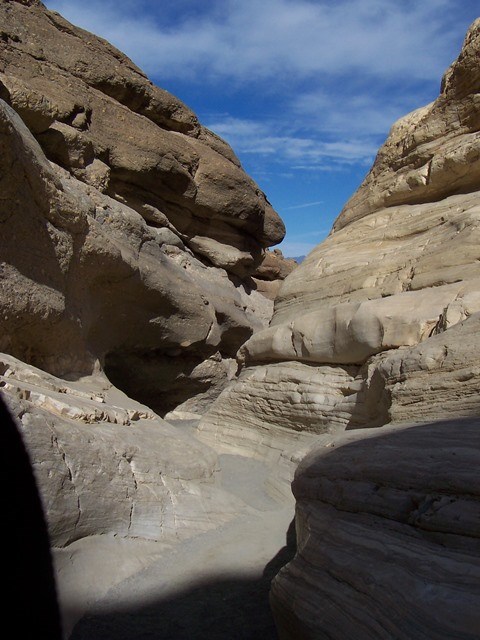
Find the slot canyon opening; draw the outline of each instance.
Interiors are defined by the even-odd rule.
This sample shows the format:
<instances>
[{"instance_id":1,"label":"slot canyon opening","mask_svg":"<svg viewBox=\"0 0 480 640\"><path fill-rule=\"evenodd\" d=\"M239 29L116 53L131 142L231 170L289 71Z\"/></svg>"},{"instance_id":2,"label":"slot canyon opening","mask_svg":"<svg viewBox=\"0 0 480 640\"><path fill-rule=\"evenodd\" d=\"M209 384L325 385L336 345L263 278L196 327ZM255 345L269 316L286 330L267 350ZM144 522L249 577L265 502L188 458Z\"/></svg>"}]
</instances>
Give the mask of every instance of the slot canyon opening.
<instances>
[{"instance_id":1,"label":"slot canyon opening","mask_svg":"<svg viewBox=\"0 0 480 640\"><path fill-rule=\"evenodd\" d=\"M178 349L171 350L125 351L115 351L106 355L104 369L109 381L133 399L147 406L163 418L169 412L186 403L184 409L193 413L203 411L222 390L232 367L236 367L231 359L224 359L219 352L203 356L182 351Z\"/></svg>"}]
</instances>

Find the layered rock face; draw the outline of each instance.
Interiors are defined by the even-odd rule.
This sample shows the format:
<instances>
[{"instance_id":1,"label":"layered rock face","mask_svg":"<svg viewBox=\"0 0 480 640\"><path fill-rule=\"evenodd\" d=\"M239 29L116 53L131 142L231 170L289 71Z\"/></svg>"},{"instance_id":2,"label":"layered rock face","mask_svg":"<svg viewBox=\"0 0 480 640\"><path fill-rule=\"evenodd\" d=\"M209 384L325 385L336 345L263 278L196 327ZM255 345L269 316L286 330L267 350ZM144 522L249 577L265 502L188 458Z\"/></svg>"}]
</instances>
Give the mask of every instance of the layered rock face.
<instances>
[{"instance_id":1,"label":"layered rock face","mask_svg":"<svg viewBox=\"0 0 480 640\"><path fill-rule=\"evenodd\" d=\"M0 1L0 143L1 219L0 252L0 388L26 439L48 514L52 543L57 546L98 534L154 540L179 539L220 526L245 506L216 488L217 454L158 417L175 408L179 416L198 416L236 373L235 353L247 337L267 324L273 309L272 298L258 290L263 282L266 294L294 265L266 249L282 239L285 227L257 186L244 172L230 147L200 124L194 114L176 98L152 84L130 60L103 40L72 25L37 1Z\"/></svg>"},{"instance_id":2,"label":"layered rock face","mask_svg":"<svg viewBox=\"0 0 480 640\"><path fill-rule=\"evenodd\" d=\"M17 416L32 458L32 462L45 505L52 542L57 546L63 546L84 537L105 534L156 540L179 540L192 534L211 529L233 518L240 506L215 487L215 476L218 466L215 452L164 421L146 407L131 400L100 375L72 382L59 379L7 355L0 357L0 385L12 414Z\"/></svg>"},{"instance_id":3,"label":"layered rock face","mask_svg":"<svg viewBox=\"0 0 480 640\"><path fill-rule=\"evenodd\" d=\"M334 449L324 449L308 455L299 467L293 488L297 501L296 521L298 542L296 559L282 570L273 583L271 598L281 639L299 638L420 639L478 638L480 593L479 519L479 485L477 472L480 453L478 442L479 418L466 418L429 424L352 432L339 438Z\"/></svg>"},{"instance_id":4,"label":"layered rock face","mask_svg":"<svg viewBox=\"0 0 480 640\"><path fill-rule=\"evenodd\" d=\"M280 274L261 268L264 261L271 266L270 251L265 258L265 248L282 240L284 226L256 184L245 174L229 146L200 125L195 115L175 97L152 85L132 62L103 40L73 26L37 1L23 2L0 1L2 31L0 68L3 196L1 214L4 230L0 244L3 278L0 349L58 376L86 375L102 366L115 383L162 414L196 395L200 402L191 402L187 410L203 410L209 390L218 393L237 368L232 359L240 344L271 317L271 301L259 293L253 274L274 281Z\"/></svg>"},{"instance_id":5,"label":"layered rock face","mask_svg":"<svg viewBox=\"0 0 480 640\"><path fill-rule=\"evenodd\" d=\"M477 93L480 87L480 68L476 60L480 46L480 23L473 24L460 57L446 73L438 101L395 124L370 173L338 218L331 234L282 283L270 326L252 336L239 350L240 382L226 390L200 425L205 440L222 439L221 413L229 411L229 434L236 416L239 429L245 422L265 434L264 443L270 447L280 427L323 434L361 426L377 426L392 420L444 416L442 408L420 398L407 410L406 387L424 388L434 382L443 390L442 402L450 405L449 415L471 415L476 412L474 396L478 387L474 350L470 354L459 333L474 331L461 323L480 311L480 267L478 250L480 235L480 177L474 157L479 148ZM276 380L278 394L271 396L270 380ZM467 371L472 371L468 385L463 385ZM260 401L269 406L267 410L258 410Z\"/></svg>"},{"instance_id":6,"label":"layered rock face","mask_svg":"<svg viewBox=\"0 0 480 640\"><path fill-rule=\"evenodd\" d=\"M282 284L270 326L252 336L240 349L241 376L222 393L200 423L200 438L230 451L244 451L278 461L283 478L289 461L297 462L301 449L314 448L297 471L293 487L297 500L298 556L274 579L272 600L281 639L306 638L477 638L480 629L478 579L478 495L475 472L479 449L478 426L480 387L478 343L480 316L480 184L479 159L480 21L473 23L459 58L445 74L438 100L396 122L363 184L341 212L331 233Z\"/></svg>"}]
</instances>

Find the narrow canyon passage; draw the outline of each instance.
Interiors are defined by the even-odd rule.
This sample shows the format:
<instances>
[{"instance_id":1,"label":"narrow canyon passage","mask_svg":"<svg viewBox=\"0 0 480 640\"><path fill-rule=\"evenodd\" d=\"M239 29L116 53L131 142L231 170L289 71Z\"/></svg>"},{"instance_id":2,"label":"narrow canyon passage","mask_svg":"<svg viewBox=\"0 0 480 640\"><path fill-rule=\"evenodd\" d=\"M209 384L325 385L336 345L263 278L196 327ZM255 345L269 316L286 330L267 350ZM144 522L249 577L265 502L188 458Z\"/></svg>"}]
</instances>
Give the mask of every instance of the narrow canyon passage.
<instances>
[{"instance_id":1,"label":"narrow canyon passage","mask_svg":"<svg viewBox=\"0 0 480 640\"><path fill-rule=\"evenodd\" d=\"M147 562L143 569L117 584L89 606L89 610L76 623L70 635L71 640L123 640L149 638L177 640L198 638L221 639L277 639L277 635L268 600L271 579L295 553L295 537L293 521L293 502L277 502L266 492L265 483L269 470L263 462L236 455L220 455L221 475L219 482L224 490L230 492L248 505L248 510L227 525L176 544L171 550L163 548L162 556ZM100 565L95 566L95 554L90 556L93 582ZM72 627L79 615L79 611L64 625ZM68 568L59 574L68 582ZM85 569L88 559L84 554L82 561Z\"/></svg>"}]
</instances>

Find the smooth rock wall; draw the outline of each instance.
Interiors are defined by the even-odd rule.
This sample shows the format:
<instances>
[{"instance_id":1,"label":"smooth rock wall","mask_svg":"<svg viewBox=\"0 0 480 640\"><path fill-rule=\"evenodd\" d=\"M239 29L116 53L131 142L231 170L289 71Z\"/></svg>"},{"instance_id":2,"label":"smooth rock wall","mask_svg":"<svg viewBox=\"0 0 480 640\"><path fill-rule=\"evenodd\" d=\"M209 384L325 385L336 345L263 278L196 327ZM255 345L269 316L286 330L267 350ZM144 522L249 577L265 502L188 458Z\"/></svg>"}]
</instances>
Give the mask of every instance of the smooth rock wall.
<instances>
[{"instance_id":1,"label":"smooth rock wall","mask_svg":"<svg viewBox=\"0 0 480 640\"><path fill-rule=\"evenodd\" d=\"M292 487L296 500L297 553L295 559L280 571L272 585L271 600L281 640L357 638L363 640L394 638L401 640L477 639L480 627L480 523L478 469L480 452L478 432L480 425L478 417L402 427L371 429L338 437L333 447L314 450L300 464Z\"/></svg>"}]
</instances>

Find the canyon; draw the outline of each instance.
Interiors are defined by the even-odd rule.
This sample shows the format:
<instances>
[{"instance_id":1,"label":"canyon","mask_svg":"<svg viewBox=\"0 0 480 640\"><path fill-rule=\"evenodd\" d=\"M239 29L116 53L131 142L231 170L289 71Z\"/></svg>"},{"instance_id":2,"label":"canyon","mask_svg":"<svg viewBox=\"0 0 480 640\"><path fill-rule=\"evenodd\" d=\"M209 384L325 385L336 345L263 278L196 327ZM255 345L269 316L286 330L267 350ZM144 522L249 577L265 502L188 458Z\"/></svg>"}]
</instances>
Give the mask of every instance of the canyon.
<instances>
[{"instance_id":1,"label":"canyon","mask_svg":"<svg viewBox=\"0 0 480 640\"><path fill-rule=\"evenodd\" d=\"M286 233L283 223L255 182L245 173L233 150L200 122L180 100L156 86L128 58L104 40L74 26L36 0L1 0L0 75L0 223L0 390L28 450L46 515L65 638L240 638L477 639L480 635L480 489L477 471L480 458L480 370L478 352L480 310L480 19L469 28L460 56L444 74L438 99L395 122L367 177L339 215L328 238L298 264L274 248Z\"/></svg>"}]
</instances>

